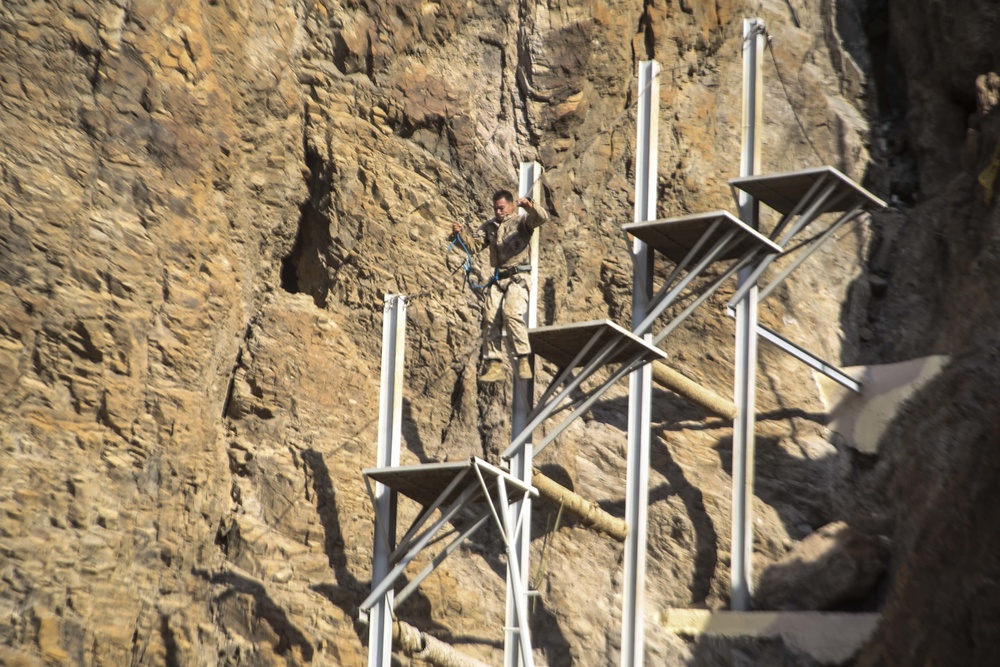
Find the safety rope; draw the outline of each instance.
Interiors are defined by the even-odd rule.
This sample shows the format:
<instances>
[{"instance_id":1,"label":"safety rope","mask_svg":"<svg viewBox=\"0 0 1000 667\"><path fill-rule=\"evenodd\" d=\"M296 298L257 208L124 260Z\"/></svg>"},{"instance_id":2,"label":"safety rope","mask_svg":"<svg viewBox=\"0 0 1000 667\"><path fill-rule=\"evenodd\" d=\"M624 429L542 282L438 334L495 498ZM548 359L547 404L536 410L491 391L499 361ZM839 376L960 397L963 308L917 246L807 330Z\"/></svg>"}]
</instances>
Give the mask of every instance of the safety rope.
<instances>
[{"instance_id":1,"label":"safety rope","mask_svg":"<svg viewBox=\"0 0 1000 667\"><path fill-rule=\"evenodd\" d=\"M562 517L566 502L561 500L555 521L555 525L547 533L543 541L538 565L535 572L532 583L529 577L529 588L538 591L541 585L542 580L546 573L545 568L545 561L547 550L553 535L557 533L561 526ZM534 597L532 600L532 612L534 612L536 607L538 598ZM551 518L549 517L547 524Z\"/></svg>"},{"instance_id":2,"label":"safety rope","mask_svg":"<svg viewBox=\"0 0 1000 667\"><path fill-rule=\"evenodd\" d=\"M797 110L790 97L780 68L774 51L773 42L773 37L764 27L760 30L766 38L765 42L772 61L784 96L790 108L802 135L822 164L825 160L820 154L813 142L809 134L806 130Z\"/></svg>"},{"instance_id":3,"label":"safety rope","mask_svg":"<svg viewBox=\"0 0 1000 667\"><path fill-rule=\"evenodd\" d=\"M466 256L462 262L461 267L465 270L464 282L476 296L480 300L485 299L485 292L489 287L498 282L499 276L499 269L495 269L493 274L485 284L480 284L472 280L473 256L470 250L462 240L460 234L454 234L454 238L448 246L446 252L449 253L456 244L464 251Z\"/></svg>"}]
</instances>

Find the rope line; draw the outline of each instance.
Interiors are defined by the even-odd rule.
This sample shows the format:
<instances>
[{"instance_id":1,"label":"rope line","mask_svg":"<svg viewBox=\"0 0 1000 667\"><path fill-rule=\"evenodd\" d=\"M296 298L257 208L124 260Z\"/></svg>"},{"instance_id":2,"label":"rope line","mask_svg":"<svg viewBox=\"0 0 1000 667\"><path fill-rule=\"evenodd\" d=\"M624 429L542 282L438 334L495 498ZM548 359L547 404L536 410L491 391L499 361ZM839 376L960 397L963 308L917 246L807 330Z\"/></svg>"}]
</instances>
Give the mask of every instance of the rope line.
<instances>
[{"instance_id":1,"label":"rope line","mask_svg":"<svg viewBox=\"0 0 1000 667\"><path fill-rule=\"evenodd\" d=\"M790 108L798 126L803 136L820 162L825 162L808 134L790 97L780 67L776 58L773 44L774 38L767 32L766 27L762 30L766 37L766 43L780 84L785 98ZM955 241L965 241L962 238L932 229L921 220L907 217L907 221L915 223L924 232ZM891 202L893 198L879 188L871 188L877 195ZM782 256L814 240L814 236L786 251ZM890 208L902 210L900 206L891 203Z\"/></svg>"},{"instance_id":2,"label":"rope line","mask_svg":"<svg viewBox=\"0 0 1000 667\"><path fill-rule=\"evenodd\" d=\"M794 105L791 100L784 81L773 47L773 37L767 32L766 28L762 28L762 32L766 38L766 44L785 98L800 130L802 134L821 163L825 162L823 158L812 141L803 124Z\"/></svg>"},{"instance_id":3,"label":"rope line","mask_svg":"<svg viewBox=\"0 0 1000 667\"><path fill-rule=\"evenodd\" d=\"M457 243L465 253L466 257L462 262L461 267L465 270L464 282L480 300L485 299L484 293L489 287L497 282L499 278L499 268L495 269L489 280L484 284L478 284L472 280L473 255L469 249L462 240L460 234L455 234L454 238L448 246L446 252L450 252Z\"/></svg>"}]
</instances>

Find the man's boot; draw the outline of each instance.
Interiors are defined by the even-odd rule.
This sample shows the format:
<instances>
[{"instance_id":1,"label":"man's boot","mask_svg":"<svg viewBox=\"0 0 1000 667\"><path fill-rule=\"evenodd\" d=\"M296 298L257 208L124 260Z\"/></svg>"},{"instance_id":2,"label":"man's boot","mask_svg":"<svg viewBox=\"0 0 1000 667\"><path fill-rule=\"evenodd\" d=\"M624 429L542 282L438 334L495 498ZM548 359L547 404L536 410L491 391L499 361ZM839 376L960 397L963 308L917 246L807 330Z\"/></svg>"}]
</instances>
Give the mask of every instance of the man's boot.
<instances>
[{"instance_id":1,"label":"man's boot","mask_svg":"<svg viewBox=\"0 0 1000 667\"><path fill-rule=\"evenodd\" d=\"M485 372L477 379L482 383L494 383L503 379L504 375L501 363L499 360L489 360Z\"/></svg>"},{"instance_id":2,"label":"man's boot","mask_svg":"<svg viewBox=\"0 0 1000 667\"><path fill-rule=\"evenodd\" d=\"M530 380L532 377L532 371L528 356L526 355L518 358L517 375L519 380Z\"/></svg>"}]
</instances>

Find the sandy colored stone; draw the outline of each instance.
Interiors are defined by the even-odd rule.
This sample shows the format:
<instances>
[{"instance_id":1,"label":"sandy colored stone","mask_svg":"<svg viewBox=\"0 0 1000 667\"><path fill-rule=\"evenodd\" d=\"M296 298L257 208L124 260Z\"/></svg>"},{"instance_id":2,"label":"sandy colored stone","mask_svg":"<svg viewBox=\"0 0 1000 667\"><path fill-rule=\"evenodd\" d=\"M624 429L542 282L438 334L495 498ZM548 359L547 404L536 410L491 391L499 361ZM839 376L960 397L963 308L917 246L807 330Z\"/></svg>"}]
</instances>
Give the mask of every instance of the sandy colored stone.
<instances>
[{"instance_id":1,"label":"sandy colored stone","mask_svg":"<svg viewBox=\"0 0 1000 667\"><path fill-rule=\"evenodd\" d=\"M446 252L451 220L482 221L494 189L514 186L519 161L538 159L546 167L541 202L554 216L542 231L539 323L630 319L631 266L618 226L632 219L635 60L655 57L662 63L659 215L732 207L725 180L737 173L742 15L762 12L785 88L768 60L763 163L769 171L831 163L855 178L919 185L930 199L914 216L921 228L947 223L970 245L942 246L906 229L878 250L886 293L874 300L860 268L872 237L861 224L814 258L761 309L761 318L821 355L844 363L897 361L993 330L989 304L990 227L952 214L966 199L948 149L951 127L963 129L979 74L932 69L911 46L904 63L917 131L895 155L914 154L920 168L871 161L877 80L838 31L855 3L779 3L714 2L434 3L239 2L62 0L0 7L0 466L0 609L13 620L0 628L0 662L89 664L365 664L367 636L353 624L356 606L369 588L373 517L359 471L375 463L382 298L387 292L410 295L403 433L405 464L493 455L509 442L509 386L477 391L478 305ZM649 608L728 603L730 425L683 400L657 392L650 490ZM762 347L759 397L758 552L770 559L846 510L852 454L808 445L822 435L820 398L808 370ZM622 549L539 502L531 531L537 660L549 664L603 665L616 660ZM461 548L400 611L400 618L435 637L455 638L475 661L500 663L504 562L496 538L486 531ZM626 389L622 383L537 461L547 475L623 517ZM721 313L729 287L664 344L673 367L722 397L732 393L732 325ZM945 318L926 284L943 275L952 294L970 294ZM691 650L658 636L648 650L661 664L679 664ZM886 454L893 470L908 471L898 435L889 435ZM893 18L901 35L922 35L919 12ZM898 537L910 554L919 527L902 518ZM981 34L963 36L977 50L994 43L986 16ZM949 441L942 426L927 445L929 462ZM986 147L997 131L984 116L974 137ZM876 482L905 508L904 483ZM45 647L35 640L30 620L45 613ZM890 337L886 328L934 334ZM862 517L883 522L872 500ZM402 525L419 509L400 503ZM977 421L955 407L962 429Z\"/></svg>"}]
</instances>

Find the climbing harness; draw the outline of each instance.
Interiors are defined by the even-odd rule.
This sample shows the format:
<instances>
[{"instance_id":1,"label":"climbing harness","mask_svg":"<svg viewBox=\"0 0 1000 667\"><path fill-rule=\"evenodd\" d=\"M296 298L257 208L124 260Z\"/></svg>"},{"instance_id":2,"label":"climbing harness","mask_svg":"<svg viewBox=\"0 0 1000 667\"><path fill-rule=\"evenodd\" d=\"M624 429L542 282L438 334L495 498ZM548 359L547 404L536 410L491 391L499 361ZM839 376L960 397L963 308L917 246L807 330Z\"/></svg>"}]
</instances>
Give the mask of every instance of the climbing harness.
<instances>
[{"instance_id":1,"label":"climbing harness","mask_svg":"<svg viewBox=\"0 0 1000 667\"><path fill-rule=\"evenodd\" d=\"M457 244L464 250L466 256L460 265L465 271L465 277L464 281L478 298L484 299L486 290L493 285L497 285L502 291L506 291L506 286L501 285L500 282L522 273L527 273L531 271L531 264L525 264L501 268L494 268L493 273L485 284L478 284L472 280L472 254L468 248L461 239L458 233L447 248L447 253ZM452 272L456 271L458 266Z\"/></svg>"}]
</instances>

